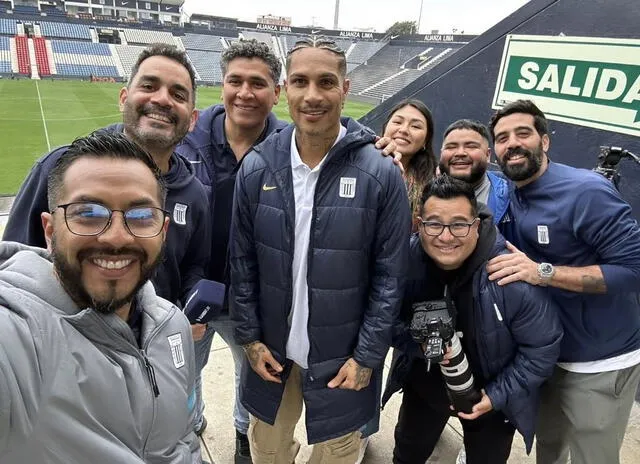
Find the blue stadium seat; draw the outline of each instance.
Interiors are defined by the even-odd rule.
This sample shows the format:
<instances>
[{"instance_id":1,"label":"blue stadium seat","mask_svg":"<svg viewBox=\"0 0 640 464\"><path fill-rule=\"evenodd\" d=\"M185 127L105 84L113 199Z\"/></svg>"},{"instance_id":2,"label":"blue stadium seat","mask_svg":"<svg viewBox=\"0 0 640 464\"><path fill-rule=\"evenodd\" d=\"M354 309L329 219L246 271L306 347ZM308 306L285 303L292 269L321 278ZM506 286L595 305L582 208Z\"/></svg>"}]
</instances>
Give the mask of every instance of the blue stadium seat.
<instances>
[{"instance_id":1,"label":"blue stadium seat","mask_svg":"<svg viewBox=\"0 0 640 464\"><path fill-rule=\"evenodd\" d=\"M57 71L59 75L85 77L91 75L102 77L118 77L118 73L115 66L102 66L90 65L68 64L62 63L60 64L56 64Z\"/></svg>"},{"instance_id":2,"label":"blue stadium seat","mask_svg":"<svg viewBox=\"0 0 640 464\"><path fill-rule=\"evenodd\" d=\"M89 26L81 24L64 23L45 21L40 21L39 23L43 36L50 38L56 37L61 38L65 38L84 39L91 40L90 30Z\"/></svg>"},{"instance_id":3,"label":"blue stadium seat","mask_svg":"<svg viewBox=\"0 0 640 464\"><path fill-rule=\"evenodd\" d=\"M0 18L0 34L2 34L15 35L17 31L16 24L15 20L8 19L4 18Z\"/></svg>"}]
</instances>

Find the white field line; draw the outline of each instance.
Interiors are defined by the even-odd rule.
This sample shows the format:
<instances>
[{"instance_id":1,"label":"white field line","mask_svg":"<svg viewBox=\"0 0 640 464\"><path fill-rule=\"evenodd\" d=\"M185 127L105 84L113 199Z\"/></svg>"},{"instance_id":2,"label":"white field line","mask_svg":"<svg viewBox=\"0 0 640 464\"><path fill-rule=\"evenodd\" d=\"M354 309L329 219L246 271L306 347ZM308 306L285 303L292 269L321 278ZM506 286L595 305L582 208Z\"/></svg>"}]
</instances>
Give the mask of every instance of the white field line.
<instances>
[{"instance_id":1,"label":"white field line","mask_svg":"<svg viewBox=\"0 0 640 464\"><path fill-rule=\"evenodd\" d=\"M38 84L38 82L36 79L36 87L40 109L43 126L47 145L47 151L50 152L51 150L51 146L49 138L48 131L44 114L41 97Z\"/></svg>"}]
</instances>

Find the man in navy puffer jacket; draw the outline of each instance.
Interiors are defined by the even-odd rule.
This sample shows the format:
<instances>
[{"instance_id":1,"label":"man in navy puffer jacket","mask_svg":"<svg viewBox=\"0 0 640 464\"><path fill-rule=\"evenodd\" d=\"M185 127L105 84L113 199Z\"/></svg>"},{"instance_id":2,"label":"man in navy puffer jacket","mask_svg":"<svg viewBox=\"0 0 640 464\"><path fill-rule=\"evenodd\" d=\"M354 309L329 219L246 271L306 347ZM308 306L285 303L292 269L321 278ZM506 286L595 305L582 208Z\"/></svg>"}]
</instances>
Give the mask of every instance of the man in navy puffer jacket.
<instances>
[{"instance_id":1,"label":"man in navy puffer jacket","mask_svg":"<svg viewBox=\"0 0 640 464\"><path fill-rule=\"evenodd\" d=\"M294 462L299 446L293 440L293 432L305 402L308 441L315 444L310 463L354 463L358 454L358 429L373 416L376 406L376 387L370 377L379 375L391 341L393 325L400 308L406 264L410 216L406 190L398 169L374 148L375 134L351 119L340 120L340 111L348 90L345 55L331 42L318 39L297 43L287 57L287 99L294 124L271 136L246 157L237 175L230 247L232 316L238 323L235 341L244 346L251 368L243 368L241 400L252 415L249 433L253 464Z\"/></svg>"},{"instance_id":2,"label":"man in navy puffer jacket","mask_svg":"<svg viewBox=\"0 0 640 464\"><path fill-rule=\"evenodd\" d=\"M505 241L493 225L491 213L483 207L478 211L473 189L470 185L445 175L438 178L426 187L422 197L423 215L419 232L411 238L409 276L405 292L402 320L407 324L411 321L413 303L442 299L446 288L457 309L455 325L457 331L462 332L461 343L478 388L482 390L482 397L470 414L458 412L464 431L464 442L469 462L500 464L507 463L515 428L524 436L527 452L532 448L538 404L538 388L552 372L560 351L562 331L555 305L540 288L523 283L500 286L488 280L486 261L506 251ZM403 325L396 340L404 349L400 356L395 356L383 401L387 401L392 393L403 387L404 393L395 435L394 464L422 464L430 456L451 413L442 374L436 365L428 372L420 347L406 336Z\"/></svg>"}]
</instances>

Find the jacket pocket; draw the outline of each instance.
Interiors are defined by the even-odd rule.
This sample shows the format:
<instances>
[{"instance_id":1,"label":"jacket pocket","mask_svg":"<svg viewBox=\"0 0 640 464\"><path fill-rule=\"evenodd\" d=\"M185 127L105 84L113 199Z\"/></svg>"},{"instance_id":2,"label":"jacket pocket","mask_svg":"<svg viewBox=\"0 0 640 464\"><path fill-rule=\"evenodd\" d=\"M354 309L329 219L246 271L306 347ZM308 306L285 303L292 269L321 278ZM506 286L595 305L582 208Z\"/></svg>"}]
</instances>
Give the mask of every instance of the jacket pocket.
<instances>
[{"instance_id":1,"label":"jacket pocket","mask_svg":"<svg viewBox=\"0 0 640 464\"><path fill-rule=\"evenodd\" d=\"M328 383L334 378L345 363L350 357L341 357L315 363L310 367L306 381L310 389L315 389L326 388Z\"/></svg>"}]
</instances>

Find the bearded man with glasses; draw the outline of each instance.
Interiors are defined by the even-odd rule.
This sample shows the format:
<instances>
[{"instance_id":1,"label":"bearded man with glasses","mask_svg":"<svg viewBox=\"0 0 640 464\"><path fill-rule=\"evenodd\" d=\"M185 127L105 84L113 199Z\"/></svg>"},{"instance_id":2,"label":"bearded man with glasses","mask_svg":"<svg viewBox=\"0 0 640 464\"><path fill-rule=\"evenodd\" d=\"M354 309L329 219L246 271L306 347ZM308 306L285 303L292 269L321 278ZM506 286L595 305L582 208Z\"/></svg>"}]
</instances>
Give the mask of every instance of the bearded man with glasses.
<instances>
[{"instance_id":1,"label":"bearded man with glasses","mask_svg":"<svg viewBox=\"0 0 640 464\"><path fill-rule=\"evenodd\" d=\"M176 306L159 297L149 281L161 261L170 218L164 210L166 187L159 169L150 156L121 133L99 132L73 142L58 160L48 176L48 211L40 214L48 250L6 241L0 243L0 432L0 463L45 462L55 464L89 462L94 464L121 463L151 463L201 464L199 442L192 428L195 415L195 370L194 349L189 321Z\"/></svg>"},{"instance_id":2,"label":"bearded man with glasses","mask_svg":"<svg viewBox=\"0 0 640 464\"><path fill-rule=\"evenodd\" d=\"M404 392L395 433L394 464L423 464L430 456L450 416L456 414L452 410L440 369L436 367L427 370L422 347L412 341L407 332L414 305L443 299L447 293L458 310L452 316L477 387L483 394L470 413L457 412L464 431L464 442L468 461L492 464L504 464L508 459L515 430L521 433L529 453L533 442L540 385L552 372L559 354L562 331L555 306L541 288L521 282L503 286L489 280L486 268L487 260L506 252L506 242L496 229L490 211L476 202L473 186L443 174L426 186L421 199L423 207L419 232L411 237L409 271L401 318L406 325L394 342L403 354L394 358L383 403L396 391L402 388ZM451 354L448 350L442 363L446 365Z\"/></svg>"}]
</instances>

